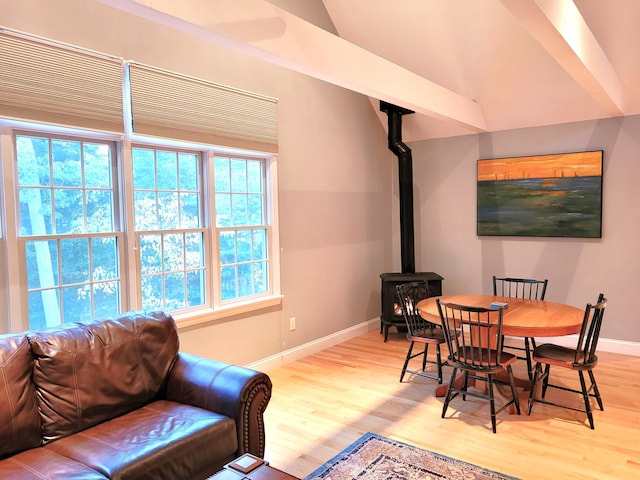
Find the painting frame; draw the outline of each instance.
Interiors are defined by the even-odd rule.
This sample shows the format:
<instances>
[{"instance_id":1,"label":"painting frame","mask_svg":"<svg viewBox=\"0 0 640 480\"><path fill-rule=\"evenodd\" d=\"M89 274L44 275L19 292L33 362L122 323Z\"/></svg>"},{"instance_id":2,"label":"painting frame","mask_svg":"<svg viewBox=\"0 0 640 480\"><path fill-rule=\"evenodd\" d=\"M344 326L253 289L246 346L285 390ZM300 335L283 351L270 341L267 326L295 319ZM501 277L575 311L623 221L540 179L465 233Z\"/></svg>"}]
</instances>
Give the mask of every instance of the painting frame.
<instances>
[{"instance_id":1,"label":"painting frame","mask_svg":"<svg viewBox=\"0 0 640 480\"><path fill-rule=\"evenodd\" d=\"M593 238L602 238L603 172L603 150L487 159L479 159L477 166L477 236Z\"/></svg>"}]
</instances>

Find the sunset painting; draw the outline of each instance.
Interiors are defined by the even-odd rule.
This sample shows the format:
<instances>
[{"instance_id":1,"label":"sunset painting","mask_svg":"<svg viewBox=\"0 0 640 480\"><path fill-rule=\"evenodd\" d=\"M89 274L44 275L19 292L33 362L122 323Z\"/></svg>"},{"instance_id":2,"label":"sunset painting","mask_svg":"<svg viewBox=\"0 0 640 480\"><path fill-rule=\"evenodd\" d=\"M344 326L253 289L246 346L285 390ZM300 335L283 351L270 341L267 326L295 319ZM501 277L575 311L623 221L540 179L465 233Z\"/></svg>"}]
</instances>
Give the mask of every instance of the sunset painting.
<instances>
[{"instance_id":1,"label":"sunset painting","mask_svg":"<svg viewBox=\"0 0 640 480\"><path fill-rule=\"evenodd\" d=\"M602 151L587 152L493 159L482 159L478 161L477 180L477 235L482 236L521 236L601 238L602 188Z\"/></svg>"}]
</instances>

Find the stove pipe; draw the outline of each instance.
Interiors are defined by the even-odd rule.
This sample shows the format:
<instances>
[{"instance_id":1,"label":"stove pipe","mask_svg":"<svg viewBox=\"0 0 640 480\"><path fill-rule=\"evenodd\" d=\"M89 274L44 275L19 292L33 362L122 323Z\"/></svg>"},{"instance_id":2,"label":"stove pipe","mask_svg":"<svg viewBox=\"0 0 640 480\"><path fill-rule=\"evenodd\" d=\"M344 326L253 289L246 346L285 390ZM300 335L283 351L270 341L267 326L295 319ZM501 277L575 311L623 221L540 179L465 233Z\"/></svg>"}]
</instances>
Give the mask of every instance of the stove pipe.
<instances>
[{"instance_id":1,"label":"stove pipe","mask_svg":"<svg viewBox=\"0 0 640 480\"><path fill-rule=\"evenodd\" d=\"M402 273L415 273L414 221L413 202L412 163L412 156L411 149L402 142L402 115L415 113L412 111L380 100L380 110L388 115L388 147L398 158L399 195L400 217L401 259Z\"/></svg>"}]
</instances>

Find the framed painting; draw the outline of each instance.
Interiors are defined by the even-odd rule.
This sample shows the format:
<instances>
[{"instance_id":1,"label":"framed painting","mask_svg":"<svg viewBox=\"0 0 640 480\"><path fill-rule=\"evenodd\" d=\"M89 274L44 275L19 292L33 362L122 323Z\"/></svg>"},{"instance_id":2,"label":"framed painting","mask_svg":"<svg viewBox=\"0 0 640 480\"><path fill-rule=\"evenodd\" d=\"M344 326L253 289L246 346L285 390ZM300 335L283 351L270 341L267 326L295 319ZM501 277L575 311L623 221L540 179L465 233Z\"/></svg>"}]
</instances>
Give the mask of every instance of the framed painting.
<instances>
[{"instance_id":1,"label":"framed painting","mask_svg":"<svg viewBox=\"0 0 640 480\"><path fill-rule=\"evenodd\" d=\"M517 236L550 237L602 238L602 195L603 151L598 151L492 159L479 159L477 167L477 236Z\"/></svg>"}]
</instances>

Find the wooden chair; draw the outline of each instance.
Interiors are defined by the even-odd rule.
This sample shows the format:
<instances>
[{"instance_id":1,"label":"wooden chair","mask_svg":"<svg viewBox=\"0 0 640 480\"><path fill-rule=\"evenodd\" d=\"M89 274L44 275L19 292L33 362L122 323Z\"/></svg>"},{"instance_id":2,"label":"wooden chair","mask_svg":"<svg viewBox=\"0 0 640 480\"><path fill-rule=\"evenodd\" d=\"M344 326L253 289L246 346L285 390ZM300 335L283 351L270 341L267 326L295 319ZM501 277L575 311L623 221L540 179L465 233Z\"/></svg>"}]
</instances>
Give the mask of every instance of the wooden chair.
<instances>
[{"instance_id":1,"label":"wooden chair","mask_svg":"<svg viewBox=\"0 0 640 480\"><path fill-rule=\"evenodd\" d=\"M437 380L441 384L443 380L442 370L441 344L445 343L444 333L441 327L422 319L416 306L419 301L430 296L428 281L415 281L396 286L398 298L407 327L407 338L410 343L400 377L400 383L407 372L417 375ZM416 357L422 357L422 370L409 370L409 362ZM428 360L428 345L434 345L436 352L436 361ZM428 372L426 368L427 364L435 365L437 370L436 374ZM423 344L424 348L420 351L413 353L413 349L416 343Z\"/></svg>"},{"instance_id":2,"label":"wooden chair","mask_svg":"<svg viewBox=\"0 0 640 480\"><path fill-rule=\"evenodd\" d=\"M493 433L496 433L496 414L513 404L520 415L520 407L511 365L516 361L517 356L503 351L503 337L502 333L503 315L502 309L492 309L441 302L438 298L437 303L449 351L448 361L453 369L442 412L442 418L445 417L450 401L461 394L464 401L468 395L489 400ZM496 411L494 389L494 383L506 384L496 378L496 374L503 372L507 371L512 398ZM469 378L487 382L487 392L468 389ZM464 372L462 386L458 387L455 385L458 369Z\"/></svg>"},{"instance_id":3,"label":"wooden chair","mask_svg":"<svg viewBox=\"0 0 640 480\"><path fill-rule=\"evenodd\" d=\"M590 401L591 397L595 398L600 409L603 410L603 405L593 371L597 363L596 349L607 300L601 292L595 305L587 304L583 321L576 348L569 348L553 344L543 344L535 348L533 352L533 359L536 363L533 385L529 396L527 414L530 415L533 404L537 402L578 411L586 413L591 429L594 429L594 424ZM551 365L578 371L581 388L579 389L549 383ZM564 404L560 404L545 400L546 392L548 387L581 394L584 402L584 409ZM539 384L542 384L541 398L536 398L536 390ZM588 372L590 383L589 389L587 388L584 375L584 371ZM545 365L544 373L541 365Z\"/></svg>"},{"instance_id":4,"label":"wooden chair","mask_svg":"<svg viewBox=\"0 0 640 480\"><path fill-rule=\"evenodd\" d=\"M493 276L493 295L498 296L531 299L544 300L548 281L547 279L541 280L523 278L501 277ZM519 359L527 360L527 370L530 380L533 380L533 363L531 357L532 352L535 347L535 338L525 337L523 346L505 346L504 348L524 352L524 355L517 355Z\"/></svg>"}]
</instances>

